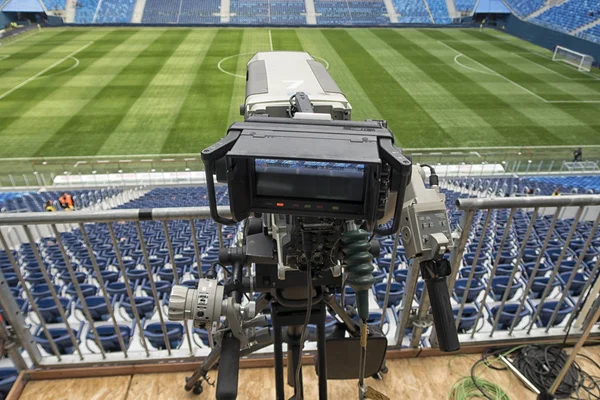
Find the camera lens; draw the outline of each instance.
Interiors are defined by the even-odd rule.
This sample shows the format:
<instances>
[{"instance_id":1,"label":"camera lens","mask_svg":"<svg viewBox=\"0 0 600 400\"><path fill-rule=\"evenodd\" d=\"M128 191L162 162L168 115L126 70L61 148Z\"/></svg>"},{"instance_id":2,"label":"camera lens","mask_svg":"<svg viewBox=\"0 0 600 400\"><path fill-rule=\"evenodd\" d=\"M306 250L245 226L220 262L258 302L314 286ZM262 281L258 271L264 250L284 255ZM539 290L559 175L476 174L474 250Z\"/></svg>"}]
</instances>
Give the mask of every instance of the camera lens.
<instances>
[{"instance_id":1,"label":"camera lens","mask_svg":"<svg viewBox=\"0 0 600 400\"><path fill-rule=\"evenodd\" d=\"M172 289L169 302L168 315L170 321L182 321L188 319L193 319L196 310L198 291L184 286L174 286Z\"/></svg>"}]
</instances>

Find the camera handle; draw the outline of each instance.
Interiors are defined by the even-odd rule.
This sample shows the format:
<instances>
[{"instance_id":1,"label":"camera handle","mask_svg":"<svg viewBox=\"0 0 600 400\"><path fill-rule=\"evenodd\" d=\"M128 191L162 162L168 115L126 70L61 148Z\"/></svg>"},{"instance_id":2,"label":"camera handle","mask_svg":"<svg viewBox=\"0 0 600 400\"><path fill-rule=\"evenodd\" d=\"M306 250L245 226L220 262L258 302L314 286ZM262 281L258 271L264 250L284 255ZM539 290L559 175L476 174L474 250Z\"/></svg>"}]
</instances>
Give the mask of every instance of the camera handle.
<instances>
[{"instance_id":1,"label":"camera handle","mask_svg":"<svg viewBox=\"0 0 600 400\"><path fill-rule=\"evenodd\" d=\"M205 165L205 171L207 188L207 192L211 216L211 218L216 222L225 225L234 225L237 223L235 220L222 217L218 213L217 203L216 199L214 179L215 165L216 161L224 157L228 151L232 149L235 143L238 139L240 135L241 131L230 131L227 136L218 142L203 150L201 154L201 158Z\"/></svg>"},{"instance_id":2,"label":"camera handle","mask_svg":"<svg viewBox=\"0 0 600 400\"><path fill-rule=\"evenodd\" d=\"M401 217L407 185L410 183L412 172L412 164L410 160L402 154L401 150L393 145L391 139L380 139L379 144L379 149L380 157L391 166L392 172L392 190L396 190L398 194L396 201L392 226L388 229L384 229L376 226L373 231L380 236L387 236L397 233L400 226Z\"/></svg>"}]
</instances>

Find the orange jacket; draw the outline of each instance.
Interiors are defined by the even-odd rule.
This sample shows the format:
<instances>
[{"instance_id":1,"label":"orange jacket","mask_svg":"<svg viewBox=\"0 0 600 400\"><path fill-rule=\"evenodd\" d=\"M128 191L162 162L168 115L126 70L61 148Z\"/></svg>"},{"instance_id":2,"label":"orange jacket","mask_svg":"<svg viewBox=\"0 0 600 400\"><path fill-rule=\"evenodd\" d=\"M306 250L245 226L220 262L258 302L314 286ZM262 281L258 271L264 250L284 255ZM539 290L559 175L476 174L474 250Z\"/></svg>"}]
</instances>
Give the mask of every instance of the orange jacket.
<instances>
[{"instance_id":1,"label":"orange jacket","mask_svg":"<svg viewBox=\"0 0 600 400\"><path fill-rule=\"evenodd\" d=\"M73 208L74 205L72 196L68 193L63 195L59 198L59 201L62 207L65 208Z\"/></svg>"}]
</instances>

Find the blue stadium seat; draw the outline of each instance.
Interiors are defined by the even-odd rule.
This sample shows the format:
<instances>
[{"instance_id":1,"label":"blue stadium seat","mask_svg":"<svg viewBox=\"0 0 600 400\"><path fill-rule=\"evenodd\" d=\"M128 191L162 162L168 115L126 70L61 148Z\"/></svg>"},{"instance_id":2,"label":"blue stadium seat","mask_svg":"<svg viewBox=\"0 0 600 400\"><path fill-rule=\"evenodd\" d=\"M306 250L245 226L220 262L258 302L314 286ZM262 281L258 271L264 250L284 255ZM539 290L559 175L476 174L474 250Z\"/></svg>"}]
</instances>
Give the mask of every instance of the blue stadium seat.
<instances>
[{"instance_id":1,"label":"blue stadium seat","mask_svg":"<svg viewBox=\"0 0 600 400\"><path fill-rule=\"evenodd\" d=\"M99 0L77 0L76 12L75 17L75 23L88 24L93 23L94 17L96 14L98 8Z\"/></svg>"},{"instance_id":2,"label":"blue stadium seat","mask_svg":"<svg viewBox=\"0 0 600 400\"><path fill-rule=\"evenodd\" d=\"M43 0L44 4L47 10L52 11L60 11L65 10L66 6L66 0Z\"/></svg>"},{"instance_id":3,"label":"blue stadium seat","mask_svg":"<svg viewBox=\"0 0 600 400\"><path fill-rule=\"evenodd\" d=\"M512 11L522 17L526 17L530 15L544 6L547 0L505 0L505 1Z\"/></svg>"},{"instance_id":4,"label":"blue stadium seat","mask_svg":"<svg viewBox=\"0 0 600 400\"><path fill-rule=\"evenodd\" d=\"M430 24L434 22L432 22L428 11L423 0L392 0L394 6L399 16L398 21L401 23Z\"/></svg>"},{"instance_id":5,"label":"blue stadium seat","mask_svg":"<svg viewBox=\"0 0 600 400\"><path fill-rule=\"evenodd\" d=\"M561 4L553 7L532 19L532 22L557 30L569 33L574 30L592 22L599 18L598 13L600 8L597 0L569 0ZM594 16L589 15L589 11L594 11Z\"/></svg>"},{"instance_id":6,"label":"blue stadium seat","mask_svg":"<svg viewBox=\"0 0 600 400\"><path fill-rule=\"evenodd\" d=\"M96 16L95 23L129 23L131 20L136 0L103 0Z\"/></svg>"},{"instance_id":7,"label":"blue stadium seat","mask_svg":"<svg viewBox=\"0 0 600 400\"><path fill-rule=\"evenodd\" d=\"M449 15L446 0L427 0L428 5L436 24L450 24L452 21Z\"/></svg>"}]
</instances>

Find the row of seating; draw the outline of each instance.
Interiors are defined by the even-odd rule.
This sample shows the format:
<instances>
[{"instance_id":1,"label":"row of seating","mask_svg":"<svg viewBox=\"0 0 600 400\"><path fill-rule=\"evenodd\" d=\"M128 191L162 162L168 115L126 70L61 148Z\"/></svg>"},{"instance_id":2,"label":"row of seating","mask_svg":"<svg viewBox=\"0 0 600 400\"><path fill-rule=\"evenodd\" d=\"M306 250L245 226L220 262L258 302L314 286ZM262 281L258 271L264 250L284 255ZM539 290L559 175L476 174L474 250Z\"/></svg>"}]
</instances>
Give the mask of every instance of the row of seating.
<instances>
[{"instance_id":1,"label":"row of seating","mask_svg":"<svg viewBox=\"0 0 600 400\"><path fill-rule=\"evenodd\" d=\"M133 14L133 10L135 6L136 0L103 0L98 11L94 23L126 23L130 22Z\"/></svg>"},{"instance_id":2,"label":"row of seating","mask_svg":"<svg viewBox=\"0 0 600 400\"><path fill-rule=\"evenodd\" d=\"M86 24L93 23L96 13L98 6L99 0L77 0L76 7L75 19L75 23Z\"/></svg>"},{"instance_id":3,"label":"row of seating","mask_svg":"<svg viewBox=\"0 0 600 400\"><path fill-rule=\"evenodd\" d=\"M454 0L456 10L458 11L467 12L473 12L475 7L477 3L477 0Z\"/></svg>"},{"instance_id":4,"label":"row of seating","mask_svg":"<svg viewBox=\"0 0 600 400\"><path fill-rule=\"evenodd\" d=\"M433 18L436 24L450 24L452 21L449 15L446 0L427 0L428 5Z\"/></svg>"},{"instance_id":5,"label":"row of seating","mask_svg":"<svg viewBox=\"0 0 600 400\"><path fill-rule=\"evenodd\" d=\"M387 15L387 10L382 0L365 1L343 0L319 0L315 2L315 9L317 13L317 23L321 25L340 25L363 24L375 24L382 25L389 24L390 21Z\"/></svg>"},{"instance_id":6,"label":"row of seating","mask_svg":"<svg viewBox=\"0 0 600 400\"><path fill-rule=\"evenodd\" d=\"M430 16L423 0L392 0L394 6L396 11L399 15L398 20L401 23L407 23L430 24L432 23Z\"/></svg>"},{"instance_id":7,"label":"row of seating","mask_svg":"<svg viewBox=\"0 0 600 400\"><path fill-rule=\"evenodd\" d=\"M553 7L532 19L531 21L537 24L549 27L553 29L569 33L574 30L599 19L600 19L600 5L597 0L569 0L559 5Z\"/></svg>"},{"instance_id":8,"label":"row of seating","mask_svg":"<svg viewBox=\"0 0 600 400\"><path fill-rule=\"evenodd\" d=\"M546 4L546 0L505 0L505 3L509 6L512 11L521 17L525 18L541 8Z\"/></svg>"},{"instance_id":9,"label":"row of seating","mask_svg":"<svg viewBox=\"0 0 600 400\"><path fill-rule=\"evenodd\" d=\"M45 6L47 10L52 11L60 11L65 10L66 6L66 0L43 0Z\"/></svg>"},{"instance_id":10,"label":"row of seating","mask_svg":"<svg viewBox=\"0 0 600 400\"><path fill-rule=\"evenodd\" d=\"M155 23L166 24L215 24L220 22L220 12L221 0L183 0L179 1L151 0L147 0L141 22L151 24Z\"/></svg>"},{"instance_id":11,"label":"row of seating","mask_svg":"<svg viewBox=\"0 0 600 400\"><path fill-rule=\"evenodd\" d=\"M600 24L598 24L584 31L579 33L578 36L585 39L599 43L600 43Z\"/></svg>"},{"instance_id":12,"label":"row of seating","mask_svg":"<svg viewBox=\"0 0 600 400\"><path fill-rule=\"evenodd\" d=\"M38 212L45 211L45 205L47 201L52 201L54 207L57 212L63 209L59 206L58 200L63 192L57 191L41 191L39 192L7 192L0 195L0 212L7 212L11 213L16 212ZM72 195L75 208L84 208L101 202L106 199L113 197L121 193L121 189L111 188L96 190L68 190L68 193Z\"/></svg>"},{"instance_id":13,"label":"row of seating","mask_svg":"<svg viewBox=\"0 0 600 400\"><path fill-rule=\"evenodd\" d=\"M230 23L252 25L261 24L306 25L306 13L304 0L230 0ZM147 0L142 17L142 23L153 24L217 24L221 22L220 14L221 0ZM383 0L315 0L317 24L324 25L349 25L353 24L384 25L391 23ZM102 0L78 0L75 19L75 23L127 23L131 20L136 0ZM410 23L429 24L433 23L431 15L436 24L451 24L445 0L393 0L394 7L399 15L399 23ZM55 3L64 7L65 0L46 0L53 5ZM427 3L431 14L427 9Z\"/></svg>"}]
</instances>

